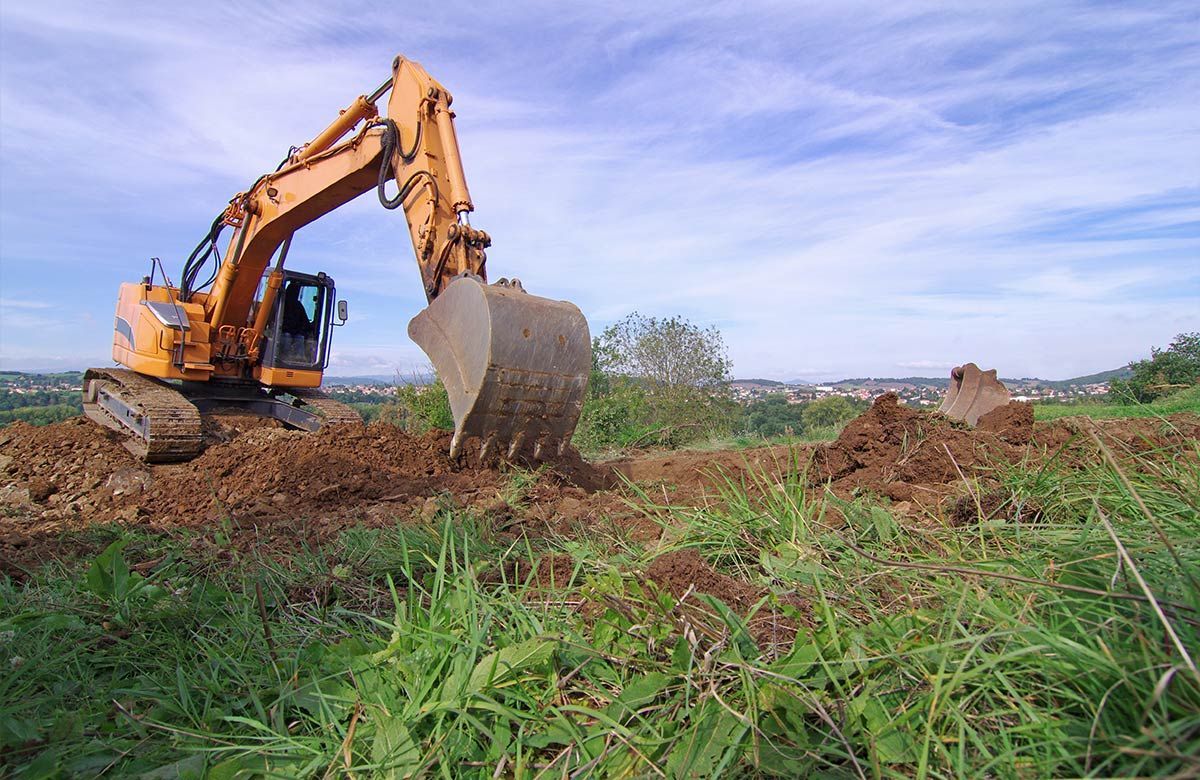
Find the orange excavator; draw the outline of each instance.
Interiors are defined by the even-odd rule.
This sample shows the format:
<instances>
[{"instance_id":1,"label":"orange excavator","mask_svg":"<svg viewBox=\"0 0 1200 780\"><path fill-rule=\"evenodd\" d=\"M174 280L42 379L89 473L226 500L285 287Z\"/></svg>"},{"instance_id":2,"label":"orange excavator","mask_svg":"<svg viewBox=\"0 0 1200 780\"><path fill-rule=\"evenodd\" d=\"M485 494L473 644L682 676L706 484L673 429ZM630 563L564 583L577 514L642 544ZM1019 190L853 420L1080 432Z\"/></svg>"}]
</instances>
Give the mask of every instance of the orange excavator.
<instances>
[{"instance_id":1,"label":"orange excavator","mask_svg":"<svg viewBox=\"0 0 1200 780\"><path fill-rule=\"evenodd\" d=\"M425 351L448 393L455 424L450 454L457 458L467 441L478 441L481 454L538 460L563 451L577 424L591 363L588 323L574 304L528 295L517 278L487 282L488 234L470 225L471 204L457 142L449 92L414 61L397 56L389 79L371 94L359 97L308 144L291 150L275 171L260 176L249 189L234 196L185 263L177 286L168 279L160 261L153 259L150 276L119 287L112 355L121 368L87 370L83 387L84 411L91 419L125 434L128 449L150 462L188 460L202 449L202 414L232 408L280 420L289 427L306 430L359 421L356 413L318 390L329 359L333 326L347 322L347 302L337 299L334 279L326 273L305 274L285 267L295 231L373 189L384 209L404 211L429 305L409 323L409 336ZM377 105L390 92L383 114ZM220 241L224 229L232 229L227 242Z\"/></svg>"}]
</instances>

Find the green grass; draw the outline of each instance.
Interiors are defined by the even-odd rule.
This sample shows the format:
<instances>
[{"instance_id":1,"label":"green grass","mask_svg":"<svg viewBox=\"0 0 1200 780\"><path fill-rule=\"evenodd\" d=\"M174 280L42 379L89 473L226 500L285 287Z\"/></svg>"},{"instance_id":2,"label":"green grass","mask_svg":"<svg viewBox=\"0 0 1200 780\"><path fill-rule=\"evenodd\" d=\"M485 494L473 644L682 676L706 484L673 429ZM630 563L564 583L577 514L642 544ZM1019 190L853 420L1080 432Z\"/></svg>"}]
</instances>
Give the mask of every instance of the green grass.
<instances>
[{"instance_id":1,"label":"green grass","mask_svg":"<svg viewBox=\"0 0 1200 780\"><path fill-rule=\"evenodd\" d=\"M444 510L431 526L347 531L335 543L282 563L232 549L232 561L198 558L190 541L113 529L115 544L82 568L53 564L23 583L0 581L0 773L16 777L649 777L668 776L999 777L1183 775L1200 771L1200 678L1194 666L1200 623L1200 444L1184 452L1142 454L1118 467L1104 457L1069 466L1063 459L997 471L989 485L962 485L967 496L999 490L998 510L964 526L897 515L875 500L838 501L807 485L798 456L789 478L729 477L706 507L659 506L648 493L632 499L667 530L663 546L649 548L597 538L500 543L478 519ZM794 644L758 646L743 616L694 591L680 600L658 592L640 573L663 550L693 548L717 569L764 589L762 605L797 625ZM571 581L552 589L533 581L505 581L506 563L564 550L575 554Z\"/></svg>"},{"instance_id":2,"label":"green grass","mask_svg":"<svg viewBox=\"0 0 1200 780\"><path fill-rule=\"evenodd\" d=\"M1039 403L1034 405L1035 420L1051 420L1069 416L1087 416L1099 419L1134 418L1159 417L1184 412L1200 414L1200 385L1145 404L1075 403Z\"/></svg>"}]
</instances>

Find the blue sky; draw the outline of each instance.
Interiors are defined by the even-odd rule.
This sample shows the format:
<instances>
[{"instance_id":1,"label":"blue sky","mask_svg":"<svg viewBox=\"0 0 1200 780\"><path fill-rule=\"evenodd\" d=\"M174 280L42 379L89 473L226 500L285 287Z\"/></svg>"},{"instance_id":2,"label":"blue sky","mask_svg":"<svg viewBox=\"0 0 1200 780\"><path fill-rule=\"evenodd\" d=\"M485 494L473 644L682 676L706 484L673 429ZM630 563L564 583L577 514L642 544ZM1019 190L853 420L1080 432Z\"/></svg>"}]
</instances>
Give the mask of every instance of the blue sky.
<instances>
[{"instance_id":1,"label":"blue sky","mask_svg":"<svg viewBox=\"0 0 1200 780\"><path fill-rule=\"evenodd\" d=\"M493 235L488 268L494 276L519 276L534 294L576 301L596 333L630 312L686 318L722 329L738 376L827 379L851 375L938 375L969 359L1009 376L1065 377L1118 366L1200 326L1200 11L1195 2L1117 3L1022 2L943 4L899 1L890 3L257 2L232 4L7 2L0 5L0 368L25 370L108 365L116 287L147 272L150 256L161 256L172 276L228 199L325 126L348 101L382 82L397 51L420 62L454 94L460 143L476 210L472 223ZM413 372L426 362L405 329L424 301L402 216L367 196L297 233L288 265L331 273L351 305L351 323L337 332L332 374Z\"/></svg>"}]
</instances>

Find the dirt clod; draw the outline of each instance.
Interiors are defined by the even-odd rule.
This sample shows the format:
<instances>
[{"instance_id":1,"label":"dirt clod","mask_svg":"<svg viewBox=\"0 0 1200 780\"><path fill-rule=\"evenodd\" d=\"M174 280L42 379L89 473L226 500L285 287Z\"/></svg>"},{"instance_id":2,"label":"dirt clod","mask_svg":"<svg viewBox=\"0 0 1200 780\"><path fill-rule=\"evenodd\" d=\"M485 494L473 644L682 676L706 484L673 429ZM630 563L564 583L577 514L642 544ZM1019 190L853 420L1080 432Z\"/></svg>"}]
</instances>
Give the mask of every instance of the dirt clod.
<instances>
[{"instance_id":1,"label":"dirt clod","mask_svg":"<svg viewBox=\"0 0 1200 780\"><path fill-rule=\"evenodd\" d=\"M1013 401L1006 405L994 409L981 417L977 425L978 430L994 433L1001 439L1009 443L1020 445L1028 444L1032 438L1034 426L1034 417L1032 403Z\"/></svg>"},{"instance_id":2,"label":"dirt clod","mask_svg":"<svg viewBox=\"0 0 1200 780\"><path fill-rule=\"evenodd\" d=\"M683 599L690 590L715 597L747 620L747 628L762 649L774 652L784 650L793 640L797 627L795 621L764 601L768 591L716 571L693 548L664 553L654 560L646 571L647 577L678 599ZM784 601L804 612L809 608L801 599L793 597Z\"/></svg>"}]
</instances>

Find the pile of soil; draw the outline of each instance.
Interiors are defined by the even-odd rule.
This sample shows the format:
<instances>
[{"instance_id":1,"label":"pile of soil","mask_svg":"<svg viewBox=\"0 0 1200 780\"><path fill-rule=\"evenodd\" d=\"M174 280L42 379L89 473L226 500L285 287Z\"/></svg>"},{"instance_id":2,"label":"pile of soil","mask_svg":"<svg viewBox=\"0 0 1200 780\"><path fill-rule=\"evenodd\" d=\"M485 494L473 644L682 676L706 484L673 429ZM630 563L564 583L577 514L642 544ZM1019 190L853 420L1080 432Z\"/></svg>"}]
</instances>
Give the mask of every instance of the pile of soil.
<instances>
[{"instance_id":1,"label":"pile of soil","mask_svg":"<svg viewBox=\"0 0 1200 780\"><path fill-rule=\"evenodd\" d=\"M869 410L848 424L836 441L815 451L810 476L813 484L829 484L837 496L848 497L863 492L872 492L899 501L940 498L944 493L943 487L975 472L977 468L1001 459L1009 460L1017 456L1017 442L1029 443L1033 429L1032 412L1028 404L1013 403L989 413L986 426L973 429L942 416L902 405L895 393L886 393L876 399Z\"/></svg>"},{"instance_id":2,"label":"pile of soil","mask_svg":"<svg viewBox=\"0 0 1200 780\"><path fill-rule=\"evenodd\" d=\"M42 427L16 423L0 431L0 505L8 506L0 518L0 553L42 542L65 531L111 521L161 528L188 527L206 529L227 526L237 540L239 534L286 546L318 542L352 525L382 526L410 517L430 518L443 506L451 504L502 518L515 514L503 497L513 477L510 466L496 462L486 466L449 458L449 433L413 435L389 425L330 427L316 433L292 432L272 423L246 417L214 418L205 421L206 451L188 463L147 465L123 448L121 436L82 418ZM593 490L613 483L612 471L590 465L571 449L560 460L540 467L533 486L544 525L562 525L558 505L583 511ZM603 501L590 509L599 515Z\"/></svg>"},{"instance_id":3,"label":"pile of soil","mask_svg":"<svg viewBox=\"0 0 1200 780\"><path fill-rule=\"evenodd\" d=\"M785 652L796 634L797 625L792 618L784 615L769 603L758 606L769 593L765 590L715 571L695 549L686 549L664 553L655 559L646 572L647 578L679 600L690 590L715 597L744 618L748 629L761 649ZM783 600L806 615L811 610L804 600L794 596Z\"/></svg>"},{"instance_id":4,"label":"pile of soil","mask_svg":"<svg viewBox=\"0 0 1200 780\"><path fill-rule=\"evenodd\" d=\"M35 507L44 510L64 509L69 506L98 510L104 519L123 504L123 497L144 488L144 465L122 446L120 436L81 417L63 422L41 427L15 422L0 430L0 502Z\"/></svg>"},{"instance_id":5,"label":"pile of soil","mask_svg":"<svg viewBox=\"0 0 1200 780\"><path fill-rule=\"evenodd\" d=\"M1032 403L1014 401L992 410L980 418L977 424L977 430L993 433L1006 442L1019 445L1028 444L1032 439L1034 427L1034 416Z\"/></svg>"},{"instance_id":6,"label":"pile of soil","mask_svg":"<svg viewBox=\"0 0 1200 780\"><path fill-rule=\"evenodd\" d=\"M210 535L218 529L237 545L253 542L281 550L318 543L351 526L381 527L408 520L430 522L442 507L468 508L499 534L610 537L615 544L653 542L663 534L660 523L628 503L623 480L637 482L653 504L691 505L714 502L724 480L739 482L753 471L760 488L804 468L813 486L829 485L842 498L864 492L890 497L897 507L932 509L952 522L969 523L977 502L954 504L966 492L963 478L986 481L994 465L1028 459L1036 463L1066 447L1066 457L1094 464L1096 447L1084 430L1098 432L1118 455L1174 446L1200 435L1200 417L1184 414L1168 420L1058 421L1034 425L1030 405L1015 402L990 412L974 430L936 413L899 405L896 394L885 394L830 444L772 447L744 451L645 453L601 466L590 464L571 449L557 462L524 473L494 459L490 463L448 458L449 434L412 435L388 425L338 427L311 434L284 430L276 423L242 415L210 417L205 422L206 452L187 464L145 465L122 447L122 437L81 417L41 428L17 422L0 430L0 564L53 557L64 532L110 521L168 530L186 526Z\"/></svg>"}]
</instances>

